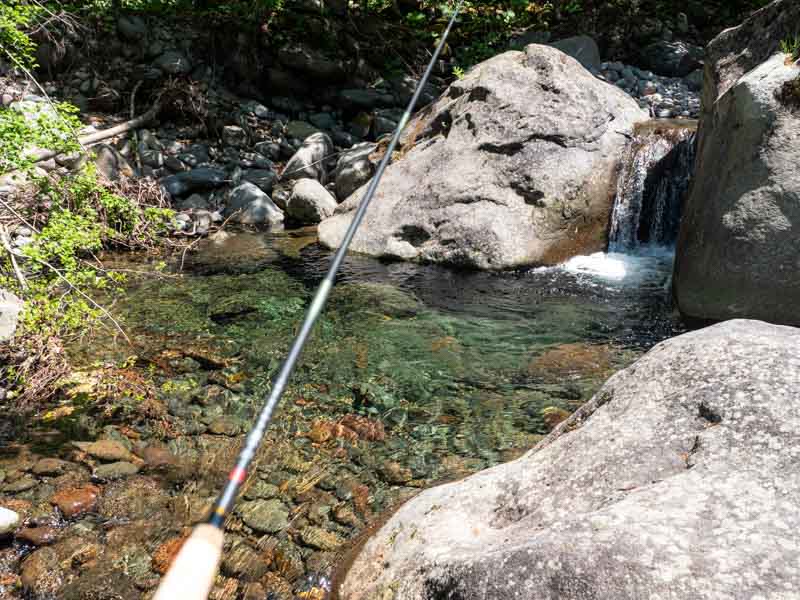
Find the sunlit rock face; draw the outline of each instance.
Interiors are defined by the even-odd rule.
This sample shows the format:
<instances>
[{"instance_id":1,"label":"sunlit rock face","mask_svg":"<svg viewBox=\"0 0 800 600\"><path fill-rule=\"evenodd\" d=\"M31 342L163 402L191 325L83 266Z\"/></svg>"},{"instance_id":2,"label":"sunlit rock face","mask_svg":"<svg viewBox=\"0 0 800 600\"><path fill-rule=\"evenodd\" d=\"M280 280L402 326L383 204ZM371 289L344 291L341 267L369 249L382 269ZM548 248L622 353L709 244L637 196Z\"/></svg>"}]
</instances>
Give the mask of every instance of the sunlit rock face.
<instances>
[{"instance_id":1,"label":"sunlit rock face","mask_svg":"<svg viewBox=\"0 0 800 600\"><path fill-rule=\"evenodd\" d=\"M352 249L365 254L486 269L503 269L529 264L554 264L572 256L605 249L615 178L615 169L635 124L648 118L635 101L617 88L599 80L576 61L555 48L531 44L524 52L509 51L474 67L464 78L454 83L420 120L408 126L418 132L415 145L404 158L389 167L364 223L354 240ZM329 247L338 247L363 193L363 186L337 209L337 214L320 224L320 240Z\"/></svg>"}]
</instances>

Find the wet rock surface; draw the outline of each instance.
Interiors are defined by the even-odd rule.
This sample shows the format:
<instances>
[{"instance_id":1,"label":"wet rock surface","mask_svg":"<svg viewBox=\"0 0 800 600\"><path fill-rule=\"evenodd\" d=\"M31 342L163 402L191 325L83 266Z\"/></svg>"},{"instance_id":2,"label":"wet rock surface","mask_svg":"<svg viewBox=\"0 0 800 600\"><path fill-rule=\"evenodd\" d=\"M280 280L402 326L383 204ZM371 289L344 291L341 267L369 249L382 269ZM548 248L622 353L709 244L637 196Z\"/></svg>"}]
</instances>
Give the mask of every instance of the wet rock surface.
<instances>
[{"instance_id":1,"label":"wet rock surface","mask_svg":"<svg viewBox=\"0 0 800 600\"><path fill-rule=\"evenodd\" d=\"M753 321L732 321L665 341L628 369L615 375L594 398L523 458L478 474L460 482L428 490L403 506L364 547L339 592L349 599L381 597L388 589L393 597L424 598L443 591L461 597L510 598L587 598L638 598L644 595L711 599L763 594L776 597L800 594L796 567L800 551L794 541L795 512L791 499L800 485L796 429L800 409L794 389L798 386L800 330ZM773 565L767 579L760 574L760 561Z\"/></svg>"}]
</instances>

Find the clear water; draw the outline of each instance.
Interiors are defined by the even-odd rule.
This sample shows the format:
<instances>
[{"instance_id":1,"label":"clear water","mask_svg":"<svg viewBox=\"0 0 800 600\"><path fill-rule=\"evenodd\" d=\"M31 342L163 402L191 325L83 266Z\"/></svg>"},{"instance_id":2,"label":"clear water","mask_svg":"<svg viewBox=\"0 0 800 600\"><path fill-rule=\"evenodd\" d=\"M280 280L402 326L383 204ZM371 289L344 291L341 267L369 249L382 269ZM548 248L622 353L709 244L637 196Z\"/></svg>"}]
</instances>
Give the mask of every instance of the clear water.
<instances>
[{"instance_id":1,"label":"clear water","mask_svg":"<svg viewBox=\"0 0 800 600\"><path fill-rule=\"evenodd\" d=\"M292 518L279 532L267 535L251 529L239 512L229 519L225 559L213 598L282 597L276 590L318 599L344 561L346 548L386 512L421 489L511 459L533 446L563 417L589 399L612 373L625 367L658 342L683 330L668 297L673 254L669 247L648 244L625 234L626 243L611 252L577 257L560 266L501 273L460 272L427 265L382 262L359 256L349 257L260 452L242 502L273 496ZM198 519L218 491L312 295L329 264L330 253L317 244L312 231L225 234L202 242L189 254L176 256L162 275L141 275L153 266L124 256L105 257L106 266L131 273L124 295L106 299L133 341L132 347L103 331L68 348L81 373L56 415L1 431L15 440L0 457L0 471L13 472L26 452L77 460L71 441L123 435L139 444L162 444L178 462L166 471L148 472L103 486L103 496L125 499L101 505L100 513L57 523L63 537L53 548L90 545L101 557L58 576L56 598L100 597L140 598L156 584L152 556ZM20 598L15 578L31 546L0 541L0 569L12 575L0 581L0 597ZM49 482L13 496L49 516ZM619 231L636 232L648 210L616 210ZM643 198L640 187L622 185L617 204L630 207ZM334 538L329 547L311 538L321 532Z\"/></svg>"}]
</instances>

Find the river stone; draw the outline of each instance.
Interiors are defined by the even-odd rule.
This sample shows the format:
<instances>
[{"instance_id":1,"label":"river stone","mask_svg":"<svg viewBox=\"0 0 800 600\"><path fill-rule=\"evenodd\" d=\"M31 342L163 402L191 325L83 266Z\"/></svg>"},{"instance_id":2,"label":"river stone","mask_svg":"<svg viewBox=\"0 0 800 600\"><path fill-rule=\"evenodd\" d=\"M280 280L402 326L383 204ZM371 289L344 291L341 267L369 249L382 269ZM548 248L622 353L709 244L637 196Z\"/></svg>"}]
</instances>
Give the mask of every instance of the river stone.
<instances>
[{"instance_id":1,"label":"river stone","mask_svg":"<svg viewBox=\"0 0 800 600\"><path fill-rule=\"evenodd\" d=\"M237 509L238 513L246 525L260 533L278 533L287 527L289 523L288 521L289 513L286 507L280 500L274 499L268 500L256 500L241 503Z\"/></svg>"},{"instance_id":2,"label":"river stone","mask_svg":"<svg viewBox=\"0 0 800 600\"><path fill-rule=\"evenodd\" d=\"M331 532L319 527L307 526L300 531L300 537L304 544L318 550L327 551L334 551L341 547L344 543L344 539L335 533Z\"/></svg>"},{"instance_id":3,"label":"river stone","mask_svg":"<svg viewBox=\"0 0 800 600\"><path fill-rule=\"evenodd\" d=\"M103 480L108 480L119 479L133 475L139 472L139 467L127 461L119 461L117 462L101 465L96 468L93 475L97 478Z\"/></svg>"},{"instance_id":4,"label":"river stone","mask_svg":"<svg viewBox=\"0 0 800 600\"><path fill-rule=\"evenodd\" d=\"M154 61L154 66L165 73L172 75L184 75L190 73L192 69L191 63L185 55L178 51L167 51Z\"/></svg>"},{"instance_id":5,"label":"river stone","mask_svg":"<svg viewBox=\"0 0 800 600\"><path fill-rule=\"evenodd\" d=\"M21 520L19 515L15 512L2 507L0 507L0 536L4 536L14 532L19 525Z\"/></svg>"},{"instance_id":6,"label":"river stone","mask_svg":"<svg viewBox=\"0 0 800 600\"><path fill-rule=\"evenodd\" d=\"M271 194L277 175L275 172L268 169L251 169L243 173L242 180L250 182L256 185L260 189L267 194Z\"/></svg>"},{"instance_id":7,"label":"river stone","mask_svg":"<svg viewBox=\"0 0 800 600\"><path fill-rule=\"evenodd\" d=\"M42 476L57 476L63 474L71 464L69 462L55 458L42 458L33 466L32 471L35 475Z\"/></svg>"},{"instance_id":8,"label":"river stone","mask_svg":"<svg viewBox=\"0 0 800 600\"><path fill-rule=\"evenodd\" d=\"M777 97L784 86L800 78L800 67L785 63L785 56L779 52L747 73L717 99L703 120L695 175L682 219L676 254L674 292L680 310L686 315L700 319L753 318L795 325L800 325L800 174L797 158L800 154L800 111L792 109ZM715 81L707 77L709 87Z\"/></svg>"},{"instance_id":9,"label":"river stone","mask_svg":"<svg viewBox=\"0 0 800 600\"><path fill-rule=\"evenodd\" d=\"M344 89L339 94L342 106L351 110L355 107L370 110L380 106L391 106L395 103L393 95L376 89Z\"/></svg>"},{"instance_id":10,"label":"river stone","mask_svg":"<svg viewBox=\"0 0 800 600\"><path fill-rule=\"evenodd\" d=\"M668 41L662 40L653 43L642 49L639 55L639 62L644 68L652 70L656 74L668 77L684 77L701 66L704 53L701 47L691 45L681 41Z\"/></svg>"},{"instance_id":11,"label":"river stone","mask_svg":"<svg viewBox=\"0 0 800 600\"><path fill-rule=\"evenodd\" d=\"M163 187L171 196L176 197L184 196L190 193L206 191L220 187L226 182L226 174L224 170L213 168L197 168L192 170L171 175L160 180Z\"/></svg>"},{"instance_id":12,"label":"river stone","mask_svg":"<svg viewBox=\"0 0 800 600\"><path fill-rule=\"evenodd\" d=\"M120 17L117 22L117 28L121 36L127 40L133 42L142 41L147 35L147 26L144 20L140 17L132 15Z\"/></svg>"},{"instance_id":13,"label":"river stone","mask_svg":"<svg viewBox=\"0 0 800 600\"><path fill-rule=\"evenodd\" d=\"M110 182L115 182L124 177L129 177L134 174L134 170L125 158L113 147L107 144L103 144L93 148L94 156L94 162L98 173L101 177Z\"/></svg>"},{"instance_id":14,"label":"river stone","mask_svg":"<svg viewBox=\"0 0 800 600\"><path fill-rule=\"evenodd\" d=\"M411 600L435 598L594 600L769 598L800 598L797 496L800 492L800 330L740 319L664 341L629 368L613 376L596 396L523 458L478 473L458 482L430 489L403 505L364 546L345 579L339 595L350 600L389 597Z\"/></svg>"},{"instance_id":15,"label":"river stone","mask_svg":"<svg viewBox=\"0 0 800 600\"><path fill-rule=\"evenodd\" d=\"M73 445L93 457L106 462L128 461L135 460L133 454L120 441L104 439L93 442L73 442Z\"/></svg>"},{"instance_id":16,"label":"river stone","mask_svg":"<svg viewBox=\"0 0 800 600\"><path fill-rule=\"evenodd\" d=\"M549 44L575 59L588 69L594 69L598 72L601 68L601 60L599 48L594 39L585 35L580 35L556 41Z\"/></svg>"},{"instance_id":17,"label":"river stone","mask_svg":"<svg viewBox=\"0 0 800 600\"><path fill-rule=\"evenodd\" d=\"M376 149L376 145L368 142L356 145L340 155L334 174L337 196L341 199L346 199L357 189L370 180L375 170L375 166L369 157Z\"/></svg>"},{"instance_id":18,"label":"river stone","mask_svg":"<svg viewBox=\"0 0 800 600\"><path fill-rule=\"evenodd\" d=\"M16 539L34 546L45 546L53 543L58 538L58 530L50 526L40 526L38 527L28 527L18 530L15 535Z\"/></svg>"},{"instance_id":19,"label":"river stone","mask_svg":"<svg viewBox=\"0 0 800 600\"><path fill-rule=\"evenodd\" d=\"M222 128L222 139L224 144L236 148L243 148L247 146L248 142L248 136L246 131L242 127L234 125L227 125Z\"/></svg>"},{"instance_id":20,"label":"river stone","mask_svg":"<svg viewBox=\"0 0 800 600\"><path fill-rule=\"evenodd\" d=\"M100 492L99 488L93 485L88 485L80 487L61 489L51 498L50 502L61 510L62 514L67 518L74 517L94 509Z\"/></svg>"},{"instance_id":21,"label":"river stone","mask_svg":"<svg viewBox=\"0 0 800 600\"><path fill-rule=\"evenodd\" d=\"M287 214L296 221L305 224L315 224L332 215L337 207L337 203L334 197L315 179L301 179L295 185L287 205Z\"/></svg>"},{"instance_id":22,"label":"river stone","mask_svg":"<svg viewBox=\"0 0 800 600\"><path fill-rule=\"evenodd\" d=\"M15 295L5 290L0 289L0 342L4 342L10 340L14 335L16 331L19 316L24 306L23 301Z\"/></svg>"},{"instance_id":23,"label":"river stone","mask_svg":"<svg viewBox=\"0 0 800 600\"><path fill-rule=\"evenodd\" d=\"M284 214L272 201L268 195L253 183L245 181L231 191L228 203L224 211L224 215L239 223L254 225L265 224L276 225L282 223L284 219Z\"/></svg>"},{"instance_id":24,"label":"river stone","mask_svg":"<svg viewBox=\"0 0 800 600\"><path fill-rule=\"evenodd\" d=\"M347 75L344 65L341 60L330 58L309 46L298 44L285 47L278 51L278 59L281 65L287 68L304 73L312 78L326 82L333 82L344 79Z\"/></svg>"},{"instance_id":25,"label":"river stone","mask_svg":"<svg viewBox=\"0 0 800 600\"><path fill-rule=\"evenodd\" d=\"M281 177L282 181L287 181L306 178L315 179L324 185L327 181L327 162L334 153L334 147L329 135L322 133L314 133L306 138L302 145L287 163Z\"/></svg>"},{"instance_id":26,"label":"river stone","mask_svg":"<svg viewBox=\"0 0 800 600\"><path fill-rule=\"evenodd\" d=\"M403 159L390 166L351 248L363 254L487 269L502 269L533 264L555 264L575 255L606 249L616 166L635 124L648 117L626 93L592 76L576 60L551 47L530 44L524 52L509 51L484 62L469 71L462 80L456 81L422 118L416 144ZM363 186L338 207L335 215L319 224L320 241L329 248L339 246L364 191Z\"/></svg>"}]
</instances>

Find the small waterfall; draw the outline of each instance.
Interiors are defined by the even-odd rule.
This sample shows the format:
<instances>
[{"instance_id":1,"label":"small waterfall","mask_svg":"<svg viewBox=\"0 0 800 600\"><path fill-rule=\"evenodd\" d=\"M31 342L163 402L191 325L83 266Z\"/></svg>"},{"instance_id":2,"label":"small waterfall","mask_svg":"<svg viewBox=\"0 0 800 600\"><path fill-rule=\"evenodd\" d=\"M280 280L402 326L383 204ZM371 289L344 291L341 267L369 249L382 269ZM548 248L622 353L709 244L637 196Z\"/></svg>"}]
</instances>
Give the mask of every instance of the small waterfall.
<instances>
[{"instance_id":1,"label":"small waterfall","mask_svg":"<svg viewBox=\"0 0 800 600\"><path fill-rule=\"evenodd\" d=\"M695 154L695 129L685 124L654 122L638 129L634 139L628 146L618 180L609 238L609 252L627 253L645 246L657 246L666 247L674 245L677 235L684 198L687 192L692 172Z\"/></svg>"}]
</instances>

